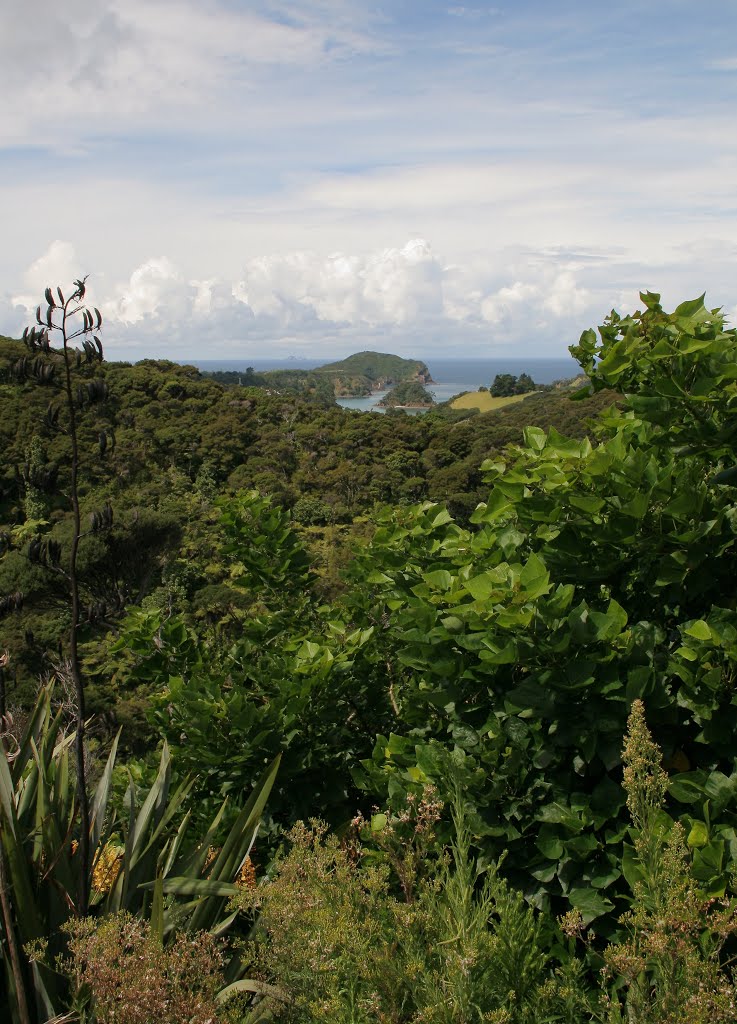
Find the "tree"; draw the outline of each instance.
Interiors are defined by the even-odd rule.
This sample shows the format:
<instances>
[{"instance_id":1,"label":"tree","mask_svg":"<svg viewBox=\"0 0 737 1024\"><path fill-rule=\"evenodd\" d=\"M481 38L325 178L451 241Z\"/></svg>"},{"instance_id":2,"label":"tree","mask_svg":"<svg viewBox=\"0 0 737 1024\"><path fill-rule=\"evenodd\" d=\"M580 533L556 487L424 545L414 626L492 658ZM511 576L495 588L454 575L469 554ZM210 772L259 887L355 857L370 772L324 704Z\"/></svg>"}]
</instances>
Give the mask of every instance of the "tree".
<instances>
[{"instance_id":1,"label":"tree","mask_svg":"<svg viewBox=\"0 0 737 1024\"><path fill-rule=\"evenodd\" d=\"M416 381L404 381L394 387L379 401L379 405L386 408L409 407L430 408L434 403L431 393L427 391L423 385Z\"/></svg>"},{"instance_id":2,"label":"tree","mask_svg":"<svg viewBox=\"0 0 737 1024\"><path fill-rule=\"evenodd\" d=\"M367 790L376 801L428 778L443 792L442 756L448 743L468 756L467 802L475 807L477 831L489 856L509 850L508 871L538 906L573 904L590 921L608 914L602 927L611 927L629 857L622 845L623 801L618 789L619 747L629 701L642 697L667 761L687 772L674 778L669 794L694 846L693 861L700 885L708 895L721 896L728 881L737 803L732 786L737 715L732 700L737 658L737 609L735 605L735 420L737 332L699 299L664 313L657 296L645 294L646 312L612 317L595 332L588 331L573 351L598 392L607 390L621 404L602 412L590 442L527 426L523 446L511 446L482 466L491 493L462 532L441 507L428 504L389 513L352 570L366 596L367 617L354 613L353 623L381 622L386 661L399 666L393 690L398 712L390 731L377 738L373 762L365 764Z\"/></svg>"},{"instance_id":3,"label":"tree","mask_svg":"<svg viewBox=\"0 0 737 1024\"><path fill-rule=\"evenodd\" d=\"M495 377L490 389L492 396L497 397L508 397L516 394L517 379L516 376L509 374L497 374Z\"/></svg>"},{"instance_id":4,"label":"tree","mask_svg":"<svg viewBox=\"0 0 737 1024\"><path fill-rule=\"evenodd\" d=\"M77 560L82 532L81 526L79 477L82 462L79 435L79 418L86 408L106 397L107 387L101 378L90 377L83 368L102 361L104 352L97 333L102 325L102 316L98 308L90 309L85 305L86 278L75 280L73 292L65 299L60 287L54 293L49 286L45 291L46 310L39 305L36 311L36 326L24 330L23 339L31 355L21 358L13 370L18 379L33 379L41 385L56 385L61 390L61 403L49 405L43 422L46 428L66 432L70 447L68 498L72 511L72 529L66 564L62 567L62 549L58 541L34 537L28 548L28 558L64 576L68 587L70 614L67 654L68 667L75 695L76 733L75 741L77 792L80 813L78 906L82 916L86 913L89 900L90 812L85 775L85 691L78 650L78 635L81 611ZM94 514L92 528L112 524L112 510L108 504L103 511ZM107 435L101 431L98 441L102 452L107 445ZM61 344L61 349L52 349L50 340L55 337Z\"/></svg>"},{"instance_id":5,"label":"tree","mask_svg":"<svg viewBox=\"0 0 737 1024\"><path fill-rule=\"evenodd\" d=\"M523 373L518 377L511 374L497 374L495 377L490 389L492 396L497 397L510 397L515 395L526 394L535 390L536 386L530 375Z\"/></svg>"}]
</instances>

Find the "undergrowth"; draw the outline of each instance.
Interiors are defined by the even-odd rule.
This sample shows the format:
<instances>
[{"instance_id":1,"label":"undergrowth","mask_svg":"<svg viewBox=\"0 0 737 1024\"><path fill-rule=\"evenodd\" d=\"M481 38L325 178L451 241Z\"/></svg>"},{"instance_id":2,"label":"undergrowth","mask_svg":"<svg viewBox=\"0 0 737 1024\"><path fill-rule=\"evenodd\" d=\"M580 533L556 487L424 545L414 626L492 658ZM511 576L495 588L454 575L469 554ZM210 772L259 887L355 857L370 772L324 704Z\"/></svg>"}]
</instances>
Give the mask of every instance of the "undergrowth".
<instances>
[{"instance_id":1,"label":"undergrowth","mask_svg":"<svg viewBox=\"0 0 737 1024\"><path fill-rule=\"evenodd\" d=\"M692 874L684 829L663 812L668 779L647 726L643 703L634 701L622 756L635 867L630 909L621 918L622 938L597 951L576 910L560 920L562 934L571 939L570 956L556 962L543 937L543 918L502 877L499 864L487 865L475 856L461 786L456 784L450 811L453 838L446 849L440 848L434 831L443 809L431 787L396 814L376 813L369 822L357 817L341 839L318 820L297 824L289 834L290 848L269 877L240 887L231 907L256 919L251 938L241 950L250 978L236 984L240 1000L222 1002L222 956L216 941L205 932L180 936L163 948L146 923L125 914L70 925L70 955L64 966L74 982L76 1019L98 1024L211 1024L218 1018L250 1024L535 1024L724 1024L737 1021L737 993L728 951L737 937L737 900L704 898ZM575 940L587 945L603 966L596 982L573 952Z\"/></svg>"},{"instance_id":2,"label":"undergrowth","mask_svg":"<svg viewBox=\"0 0 737 1024\"><path fill-rule=\"evenodd\" d=\"M578 1022L585 999L576 961L556 972L541 943L539 919L520 894L510 889L495 865L484 869L471 854L471 838L459 792L451 809L455 835L448 850L438 855L433 849L432 816L440 807L427 793L409 813L392 818L377 814L361 840L341 841L320 822L298 823L290 834L291 848L272 880L255 890L245 890L235 903L242 910L259 912L257 933L249 951L253 975L282 989L282 1000L271 999L271 1019L296 1024L331 1021L337 1024L537 1024L541 1022Z\"/></svg>"}]
</instances>

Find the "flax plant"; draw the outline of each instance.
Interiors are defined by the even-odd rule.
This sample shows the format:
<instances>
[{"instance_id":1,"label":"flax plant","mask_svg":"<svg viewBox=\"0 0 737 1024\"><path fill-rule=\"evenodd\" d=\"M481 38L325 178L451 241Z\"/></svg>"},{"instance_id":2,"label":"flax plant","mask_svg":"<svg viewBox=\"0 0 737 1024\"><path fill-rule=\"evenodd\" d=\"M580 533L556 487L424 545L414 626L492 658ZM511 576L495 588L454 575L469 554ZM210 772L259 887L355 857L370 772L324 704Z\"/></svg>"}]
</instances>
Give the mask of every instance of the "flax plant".
<instances>
[{"instance_id":1,"label":"flax plant","mask_svg":"<svg viewBox=\"0 0 737 1024\"><path fill-rule=\"evenodd\" d=\"M12 754L0 743L0 840L5 886L2 897L12 894L12 905L0 908L0 977L0 1020L20 1024L41 1024L57 1014L66 999L67 980L54 969L65 947L64 925L79 915L74 896L77 891L80 849L74 835L78 812L70 754L76 737L61 730L61 714L53 715L49 688L42 691L25 731ZM214 859L206 866L209 849L227 809L223 803L205 836L192 837L186 802L193 784L191 780L172 787L170 753L164 744L157 777L139 805L132 779L126 794L124 820L117 819L109 801L117 744L116 740L90 801L89 876L87 884L93 893L91 910L97 917L125 911L146 922L162 945L174 940L177 930L193 934L203 930L226 937L234 919L226 904L239 891L236 881L247 861L278 766L278 758L266 770L244 803ZM225 982L240 978L240 960L232 954L226 966Z\"/></svg>"},{"instance_id":2,"label":"flax plant","mask_svg":"<svg viewBox=\"0 0 737 1024\"><path fill-rule=\"evenodd\" d=\"M62 429L69 439L69 467L68 496L72 512L72 532L66 567L61 566L59 545L52 541L32 540L28 556L64 576L68 586L70 621L68 640L68 667L74 691L76 723L75 736L77 803L79 818L78 891L74 897L81 915L87 914L90 892L90 800L87 788L85 764L86 696L78 649L81 606L78 566L78 555L82 532L80 505L80 474L82 463L79 432L81 415L86 406L106 398L107 386L102 378L93 378L75 386L74 374L85 364L102 363L103 347L96 333L102 326L102 316L98 308L90 309L85 303L87 277L74 281L73 291L65 298L60 287L55 292L48 286L45 291L45 311L40 304L36 311L36 326L24 330L23 339L34 361L24 356L13 369L19 379L34 379L42 385L53 385L59 369L62 402L58 405L50 404L43 422L48 429ZM51 348L52 339L58 340L62 346L59 352ZM60 423L60 412L63 407L67 423Z\"/></svg>"}]
</instances>

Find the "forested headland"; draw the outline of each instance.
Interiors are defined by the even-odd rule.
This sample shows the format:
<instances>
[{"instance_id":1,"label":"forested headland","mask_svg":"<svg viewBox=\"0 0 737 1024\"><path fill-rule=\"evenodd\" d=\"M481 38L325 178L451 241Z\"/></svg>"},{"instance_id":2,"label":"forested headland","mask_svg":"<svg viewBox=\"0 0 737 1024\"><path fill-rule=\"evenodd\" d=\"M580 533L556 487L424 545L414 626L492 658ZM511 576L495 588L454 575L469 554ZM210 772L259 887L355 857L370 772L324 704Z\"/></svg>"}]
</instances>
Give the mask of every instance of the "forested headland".
<instances>
[{"instance_id":1,"label":"forested headland","mask_svg":"<svg viewBox=\"0 0 737 1024\"><path fill-rule=\"evenodd\" d=\"M209 376L171 362L106 363L81 282L77 350L60 326L75 308L49 288L37 328L23 341L0 339L0 635L3 1012L15 1022L35 1024L71 1009L78 1019L132 1021L149 994L151 1019L312 1022L639 1022L734 1021L737 836L735 538L737 332L699 298L668 313L650 292L631 316L613 313L571 347L587 382L537 393L490 413L439 406L417 417L392 409L382 416L345 411L333 399L360 378L397 381L396 366L349 365L276 375ZM135 970L143 959L159 965L147 980ZM498 390L519 395L519 382L497 381ZM428 367L412 369L420 389Z\"/></svg>"},{"instance_id":2,"label":"forested headland","mask_svg":"<svg viewBox=\"0 0 737 1024\"><path fill-rule=\"evenodd\" d=\"M285 369L256 372L249 366L245 372L216 370L207 372L207 376L221 383L242 386L257 386L276 390L283 395L288 392L293 392L301 396L310 395L316 400L332 406L335 397L357 397L364 396L402 384L412 382L418 385L432 383L431 375L426 365L420 361L372 351L363 351L338 362L328 363L311 370Z\"/></svg>"}]
</instances>

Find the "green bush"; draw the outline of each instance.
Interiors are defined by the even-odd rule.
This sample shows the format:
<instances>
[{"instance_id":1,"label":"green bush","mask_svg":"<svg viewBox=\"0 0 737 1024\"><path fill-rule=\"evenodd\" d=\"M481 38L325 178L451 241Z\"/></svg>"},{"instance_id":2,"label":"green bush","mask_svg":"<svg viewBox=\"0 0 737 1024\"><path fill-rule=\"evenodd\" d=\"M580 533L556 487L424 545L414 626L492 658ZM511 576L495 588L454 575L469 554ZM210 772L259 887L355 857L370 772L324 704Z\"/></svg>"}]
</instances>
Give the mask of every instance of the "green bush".
<instances>
[{"instance_id":1,"label":"green bush","mask_svg":"<svg viewBox=\"0 0 737 1024\"><path fill-rule=\"evenodd\" d=\"M325 525L333 521L333 509L325 502L315 497L303 496L296 502L292 510L293 519L297 522L307 526Z\"/></svg>"}]
</instances>

